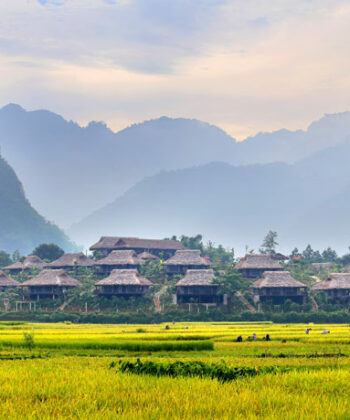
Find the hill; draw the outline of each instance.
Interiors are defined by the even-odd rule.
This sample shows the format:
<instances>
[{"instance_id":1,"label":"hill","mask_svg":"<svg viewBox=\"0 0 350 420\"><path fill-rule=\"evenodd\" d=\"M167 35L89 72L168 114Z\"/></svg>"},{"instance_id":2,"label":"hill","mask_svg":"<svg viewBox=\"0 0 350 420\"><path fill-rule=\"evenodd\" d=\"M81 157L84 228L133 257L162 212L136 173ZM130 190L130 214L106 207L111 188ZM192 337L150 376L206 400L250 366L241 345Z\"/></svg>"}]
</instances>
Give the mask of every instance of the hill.
<instances>
[{"instance_id":1,"label":"hill","mask_svg":"<svg viewBox=\"0 0 350 420\"><path fill-rule=\"evenodd\" d=\"M67 121L57 114L43 110L28 112L19 106L12 104L0 109L0 129L2 154L15 169L23 183L27 194L36 209L50 219L66 227L88 215L109 203L146 177L155 175L164 170L174 170L203 165L214 161L228 163L234 165L252 165L258 163L270 163L278 161L289 163L293 163L329 146L342 142L350 133L350 113L327 115L318 121L311 124L306 131L301 130L295 131L282 130L272 133L261 133L242 142L238 142L219 128L197 120L180 118L174 119L163 117L131 126L114 134L104 123L92 122L85 128L71 121Z\"/></svg>"},{"instance_id":2,"label":"hill","mask_svg":"<svg viewBox=\"0 0 350 420\"><path fill-rule=\"evenodd\" d=\"M305 246L309 242L318 247L325 247L332 245L342 250L347 249L349 244L350 220L347 216L350 205L349 183L350 171L347 157L350 151L350 139L341 144L318 153L293 165L280 163L235 167L222 163L213 163L194 168L161 173L143 180L113 202L72 227L70 234L76 239L87 245L92 243L101 235L121 235L166 236L183 233L190 234L203 233L206 238L229 245L235 245L242 253L246 244L256 249L269 229L278 230L282 247L286 251L296 246Z\"/></svg>"},{"instance_id":3,"label":"hill","mask_svg":"<svg viewBox=\"0 0 350 420\"><path fill-rule=\"evenodd\" d=\"M0 249L12 252L17 249L23 254L29 253L39 244L45 242L55 242L66 250L70 250L74 248L63 232L59 230L56 226L48 222L33 209L26 198L21 184L12 168L7 163L0 155L0 200L1 204L0 209Z\"/></svg>"}]
</instances>

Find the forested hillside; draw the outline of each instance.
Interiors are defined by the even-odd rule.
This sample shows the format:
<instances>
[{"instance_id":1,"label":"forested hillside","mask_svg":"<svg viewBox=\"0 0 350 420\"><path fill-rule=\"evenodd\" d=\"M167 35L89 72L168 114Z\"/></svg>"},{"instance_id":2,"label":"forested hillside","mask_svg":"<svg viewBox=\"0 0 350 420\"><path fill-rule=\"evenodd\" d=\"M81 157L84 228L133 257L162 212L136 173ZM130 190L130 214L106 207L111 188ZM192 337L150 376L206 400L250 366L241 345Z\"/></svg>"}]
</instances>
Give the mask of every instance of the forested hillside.
<instances>
[{"instance_id":1,"label":"forested hillside","mask_svg":"<svg viewBox=\"0 0 350 420\"><path fill-rule=\"evenodd\" d=\"M65 235L58 227L48 222L39 214L34 210L25 196L22 185L18 179L14 171L0 155L0 248L9 252L18 250L22 253L29 253L39 244L43 242L54 242L67 250L74 248Z\"/></svg>"}]
</instances>

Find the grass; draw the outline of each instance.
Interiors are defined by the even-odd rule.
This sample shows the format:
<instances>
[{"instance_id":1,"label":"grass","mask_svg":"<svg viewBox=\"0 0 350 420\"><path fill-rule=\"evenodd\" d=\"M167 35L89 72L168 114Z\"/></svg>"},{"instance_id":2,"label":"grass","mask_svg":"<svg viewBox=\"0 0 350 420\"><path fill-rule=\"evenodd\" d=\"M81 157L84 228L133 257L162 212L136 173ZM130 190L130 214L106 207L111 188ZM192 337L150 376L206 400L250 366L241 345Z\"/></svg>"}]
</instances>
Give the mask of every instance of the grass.
<instances>
[{"instance_id":1,"label":"grass","mask_svg":"<svg viewBox=\"0 0 350 420\"><path fill-rule=\"evenodd\" d=\"M305 334L306 325L285 325L242 323L179 323L170 325L169 331L164 325L101 325L45 324L1 325L0 338L0 419L42 419L57 418L78 419L83 418L106 419L193 419L257 419L350 419L350 403L348 385L350 377L350 325L311 325L310 336ZM131 373L133 369L108 369L112 362L129 367L137 365L137 358L152 371L178 371L180 375L142 374ZM219 372L223 365L235 378L224 383L212 372ZM34 336L34 347L31 351L24 346L24 331ZM254 331L257 335L258 342L247 341ZM238 377L233 372L253 372L253 376L242 375ZM263 340L266 333L270 333L271 343ZM235 343L237 335L242 335L243 343ZM321 335L322 329L330 329L330 335Z\"/></svg>"}]
</instances>

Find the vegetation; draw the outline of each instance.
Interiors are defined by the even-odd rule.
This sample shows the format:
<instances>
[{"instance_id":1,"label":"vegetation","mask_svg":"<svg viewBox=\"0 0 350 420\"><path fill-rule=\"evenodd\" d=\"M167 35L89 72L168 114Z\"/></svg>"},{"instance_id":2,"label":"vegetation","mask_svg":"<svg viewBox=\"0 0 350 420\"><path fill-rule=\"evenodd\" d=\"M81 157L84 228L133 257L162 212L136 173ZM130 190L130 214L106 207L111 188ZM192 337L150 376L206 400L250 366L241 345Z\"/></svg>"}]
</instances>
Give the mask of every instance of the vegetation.
<instances>
[{"instance_id":1,"label":"vegetation","mask_svg":"<svg viewBox=\"0 0 350 420\"><path fill-rule=\"evenodd\" d=\"M52 243L48 244L42 244L36 247L32 253L32 254L37 256L46 261L51 262L59 258L64 254L64 250L62 249L58 246L55 244Z\"/></svg>"},{"instance_id":2,"label":"vegetation","mask_svg":"<svg viewBox=\"0 0 350 420\"><path fill-rule=\"evenodd\" d=\"M260 252L264 254L275 254L276 250L277 245L278 247L277 236L278 236L277 232L273 231L270 230L265 237L262 245L260 249Z\"/></svg>"},{"instance_id":3,"label":"vegetation","mask_svg":"<svg viewBox=\"0 0 350 420\"><path fill-rule=\"evenodd\" d=\"M120 360L119 363L118 371L123 372L128 372L140 375L164 376L177 377L182 376L195 377L217 379L222 383L235 380L239 378L256 376L258 374L276 372L278 368L274 367L266 367L260 370L256 367L230 367L223 363L207 363L200 361L190 361L188 362L178 361L171 363L159 363L151 361L142 362L139 358L135 363L128 360ZM110 367L112 368L116 365L113 361Z\"/></svg>"},{"instance_id":4,"label":"vegetation","mask_svg":"<svg viewBox=\"0 0 350 420\"><path fill-rule=\"evenodd\" d=\"M4 159L0 155L0 200L1 204L0 209L0 249L4 249L8 252L12 252L18 250L22 253L28 253L33 249L35 245L42 242L53 241L68 250L74 248L64 233L56 226L48 222L34 210L26 198L21 184L13 170Z\"/></svg>"}]
</instances>

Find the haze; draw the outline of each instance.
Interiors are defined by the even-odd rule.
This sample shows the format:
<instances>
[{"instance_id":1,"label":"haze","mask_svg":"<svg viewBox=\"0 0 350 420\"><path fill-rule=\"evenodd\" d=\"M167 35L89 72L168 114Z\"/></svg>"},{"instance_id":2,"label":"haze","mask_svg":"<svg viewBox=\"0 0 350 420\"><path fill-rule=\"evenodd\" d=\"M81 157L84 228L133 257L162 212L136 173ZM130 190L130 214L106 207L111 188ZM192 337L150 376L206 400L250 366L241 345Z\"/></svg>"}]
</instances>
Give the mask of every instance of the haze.
<instances>
[{"instance_id":1,"label":"haze","mask_svg":"<svg viewBox=\"0 0 350 420\"><path fill-rule=\"evenodd\" d=\"M334 113L350 109L350 80L349 27L350 6L348 1L304 0L285 1L165 0L89 0L3 0L0 4L0 76L1 107L10 102L19 103L27 109L51 109L67 118L85 124L92 119L103 120L116 131L135 122L162 116L197 118L219 126L236 138L241 139L260 131L270 131L283 127L291 129L305 128L310 121L320 118L325 113Z\"/></svg>"}]
</instances>

